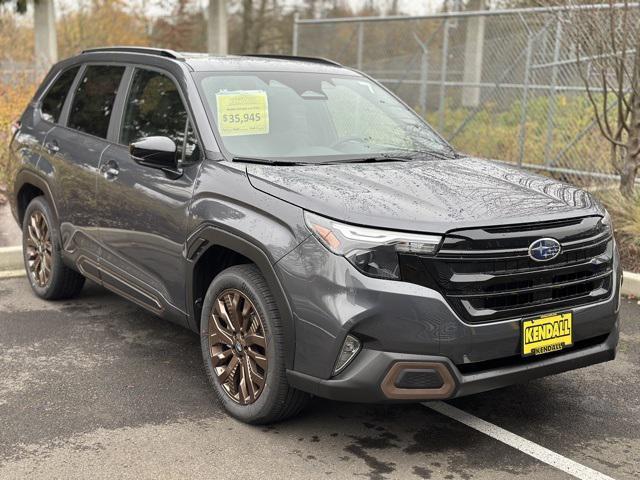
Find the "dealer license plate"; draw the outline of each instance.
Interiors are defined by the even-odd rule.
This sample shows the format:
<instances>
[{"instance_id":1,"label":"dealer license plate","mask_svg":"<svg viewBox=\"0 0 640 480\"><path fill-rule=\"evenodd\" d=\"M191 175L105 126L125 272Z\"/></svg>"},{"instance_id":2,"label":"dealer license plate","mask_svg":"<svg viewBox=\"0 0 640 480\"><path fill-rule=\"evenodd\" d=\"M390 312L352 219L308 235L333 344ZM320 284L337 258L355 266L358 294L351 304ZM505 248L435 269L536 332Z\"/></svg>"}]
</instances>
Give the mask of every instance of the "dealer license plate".
<instances>
[{"instance_id":1,"label":"dealer license plate","mask_svg":"<svg viewBox=\"0 0 640 480\"><path fill-rule=\"evenodd\" d=\"M572 327L572 312L566 312L529 319L523 320L522 325L522 356L538 355L558 351L573 344Z\"/></svg>"}]
</instances>

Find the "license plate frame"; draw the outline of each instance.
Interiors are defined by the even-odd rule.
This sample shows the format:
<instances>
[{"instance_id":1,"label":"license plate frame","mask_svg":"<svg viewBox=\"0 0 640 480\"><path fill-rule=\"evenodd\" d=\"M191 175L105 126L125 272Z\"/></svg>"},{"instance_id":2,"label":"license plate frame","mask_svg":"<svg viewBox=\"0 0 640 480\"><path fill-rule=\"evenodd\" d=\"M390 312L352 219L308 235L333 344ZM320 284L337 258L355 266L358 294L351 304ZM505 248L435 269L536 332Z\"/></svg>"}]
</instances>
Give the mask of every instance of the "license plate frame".
<instances>
[{"instance_id":1,"label":"license plate frame","mask_svg":"<svg viewBox=\"0 0 640 480\"><path fill-rule=\"evenodd\" d=\"M521 321L520 337L521 349L521 355L524 357L537 356L559 351L573 345L573 312L570 311L566 312L559 312L526 318Z\"/></svg>"}]
</instances>

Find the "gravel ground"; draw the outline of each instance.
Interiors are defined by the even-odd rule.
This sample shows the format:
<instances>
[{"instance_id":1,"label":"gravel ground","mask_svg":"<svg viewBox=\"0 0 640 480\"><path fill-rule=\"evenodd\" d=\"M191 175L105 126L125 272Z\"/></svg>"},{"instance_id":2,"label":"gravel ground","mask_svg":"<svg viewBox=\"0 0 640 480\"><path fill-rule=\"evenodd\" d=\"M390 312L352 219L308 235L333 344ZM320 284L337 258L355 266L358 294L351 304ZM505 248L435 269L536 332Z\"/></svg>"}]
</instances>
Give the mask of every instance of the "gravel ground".
<instances>
[{"instance_id":1,"label":"gravel ground","mask_svg":"<svg viewBox=\"0 0 640 480\"><path fill-rule=\"evenodd\" d=\"M451 479L570 478L567 474L422 405L378 406L332 402L318 399L298 418L270 427L248 427L227 417L213 398L200 365L198 336L157 318L90 283L78 299L52 304L34 298L25 278L0 280L0 479L143 478L192 478L239 477L245 479L296 478ZM623 323L619 355L615 361L509 388L452 401L455 406L619 480L640 477L640 305L626 300L622 308Z\"/></svg>"}]
</instances>

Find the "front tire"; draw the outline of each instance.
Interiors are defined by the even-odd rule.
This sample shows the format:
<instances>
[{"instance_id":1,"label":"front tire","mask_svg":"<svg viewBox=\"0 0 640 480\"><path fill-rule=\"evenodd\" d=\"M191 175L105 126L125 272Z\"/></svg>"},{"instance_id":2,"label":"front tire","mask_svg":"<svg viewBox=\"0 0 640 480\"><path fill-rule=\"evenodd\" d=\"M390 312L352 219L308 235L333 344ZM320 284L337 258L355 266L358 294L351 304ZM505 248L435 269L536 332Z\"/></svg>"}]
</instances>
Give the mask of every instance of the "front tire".
<instances>
[{"instance_id":1,"label":"front tire","mask_svg":"<svg viewBox=\"0 0 640 480\"><path fill-rule=\"evenodd\" d=\"M241 421L252 424L266 424L280 421L297 414L307 403L310 396L289 386L285 372L283 327L275 301L264 278L255 265L237 265L224 270L211 283L204 300L200 327L202 352L206 372L219 400L231 415Z\"/></svg>"},{"instance_id":2,"label":"front tire","mask_svg":"<svg viewBox=\"0 0 640 480\"><path fill-rule=\"evenodd\" d=\"M59 233L53 221L53 216L48 202L42 197L35 197L26 208L22 226L23 240L23 255L26 272L33 291L39 297L48 300L56 300L70 298L79 294L85 282L85 278L77 272L64 265L61 255L62 246Z\"/></svg>"}]
</instances>

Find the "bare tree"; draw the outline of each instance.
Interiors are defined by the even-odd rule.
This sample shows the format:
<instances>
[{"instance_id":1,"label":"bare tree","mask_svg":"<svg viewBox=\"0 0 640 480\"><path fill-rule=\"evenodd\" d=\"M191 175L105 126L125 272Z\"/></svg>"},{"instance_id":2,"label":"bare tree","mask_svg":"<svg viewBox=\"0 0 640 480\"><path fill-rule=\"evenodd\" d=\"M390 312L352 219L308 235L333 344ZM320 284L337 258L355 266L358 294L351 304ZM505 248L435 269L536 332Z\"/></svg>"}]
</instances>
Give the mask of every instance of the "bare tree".
<instances>
[{"instance_id":1,"label":"bare tree","mask_svg":"<svg viewBox=\"0 0 640 480\"><path fill-rule=\"evenodd\" d=\"M241 38L240 51L247 54L250 49L250 44L253 32L253 23L254 19L253 4L253 0L242 0L242 25Z\"/></svg>"},{"instance_id":2,"label":"bare tree","mask_svg":"<svg viewBox=\"0 0 640 480\"><path fill-rule=\"evenodd\" d=\"M587 91L600 132L611 145L613 166L621 174L620 189L623 194L628 197L634 194L635 181L640 165L640 8L635 4L631 4L626 0L621 5L608 0L607 4L596 7L582 7L575 5L559 11L560 19L574 47L579 72Z\"/></svg>"}]
</instances>

